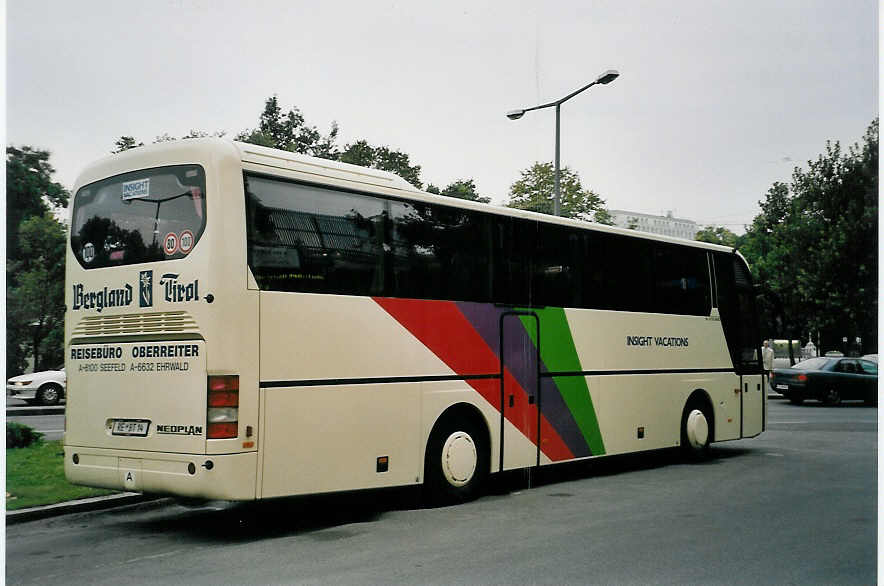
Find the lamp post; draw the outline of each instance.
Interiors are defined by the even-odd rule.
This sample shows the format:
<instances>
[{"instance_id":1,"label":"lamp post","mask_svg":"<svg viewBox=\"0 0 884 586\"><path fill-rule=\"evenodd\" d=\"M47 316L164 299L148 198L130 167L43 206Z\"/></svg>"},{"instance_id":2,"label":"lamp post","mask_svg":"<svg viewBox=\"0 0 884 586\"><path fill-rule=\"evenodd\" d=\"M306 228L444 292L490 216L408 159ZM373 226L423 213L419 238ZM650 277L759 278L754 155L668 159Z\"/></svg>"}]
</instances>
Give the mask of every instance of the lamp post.
<instances>
[{"instance_id":1,"label":"lamp post","mask_svg":"<svg viewBox=\"0 0 884 586\"><path fill-rule=\"evenodd\" d=\"M619 76L619 72L615 70L608 70L602 74L592 82L575 91L561 99L541 105L523 109L511 110L506 114L509 119L514 120L521 118L526 112L555 106L556 118L555 151L554 216L560 216L560 175L560 110L561 104L582 92L597 84L608 84Z\"/></svg>"}]
</instances>

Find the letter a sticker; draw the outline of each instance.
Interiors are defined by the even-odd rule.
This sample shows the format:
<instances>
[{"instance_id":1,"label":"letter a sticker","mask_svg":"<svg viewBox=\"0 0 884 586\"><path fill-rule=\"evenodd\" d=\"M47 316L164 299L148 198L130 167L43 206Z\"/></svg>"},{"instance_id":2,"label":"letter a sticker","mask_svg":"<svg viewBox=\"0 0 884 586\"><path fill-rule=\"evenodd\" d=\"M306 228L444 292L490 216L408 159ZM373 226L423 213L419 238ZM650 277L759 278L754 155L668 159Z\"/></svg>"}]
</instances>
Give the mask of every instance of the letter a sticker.
<instances>
[{"instance_id":1,"label":"letter a sticker","mask_svg":"<svg viewBox=\"0 0 884 586\"><path fill-rule=\"evenodd\" d=\"M177 234L173 232L169 232L164 238L164 250L166 255L171 255L175 254L178 250L179 240Z\"/></svg>"}]
</instances>

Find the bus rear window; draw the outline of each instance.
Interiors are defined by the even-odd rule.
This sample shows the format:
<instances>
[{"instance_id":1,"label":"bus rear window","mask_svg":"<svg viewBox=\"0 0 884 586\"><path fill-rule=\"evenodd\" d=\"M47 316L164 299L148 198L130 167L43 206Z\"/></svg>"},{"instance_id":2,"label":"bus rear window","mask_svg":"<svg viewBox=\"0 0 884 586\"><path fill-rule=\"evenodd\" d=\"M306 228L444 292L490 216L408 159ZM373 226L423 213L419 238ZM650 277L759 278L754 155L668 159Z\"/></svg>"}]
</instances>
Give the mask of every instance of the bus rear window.
<instances>
[{"instance_id":1,"label":"bus rear window","mask_svg":"<svg viewBox=\"0 0 884 586\"><path fill-rule=\"evenodd\" d=\"M75 195L72 212L71 245L79 264L87 269L176 259L186 257L195 247L205 228L206 210L205 173L200 165L181 165L142 170L115 176L83 187Z\"/></svg>"}]
</instances>

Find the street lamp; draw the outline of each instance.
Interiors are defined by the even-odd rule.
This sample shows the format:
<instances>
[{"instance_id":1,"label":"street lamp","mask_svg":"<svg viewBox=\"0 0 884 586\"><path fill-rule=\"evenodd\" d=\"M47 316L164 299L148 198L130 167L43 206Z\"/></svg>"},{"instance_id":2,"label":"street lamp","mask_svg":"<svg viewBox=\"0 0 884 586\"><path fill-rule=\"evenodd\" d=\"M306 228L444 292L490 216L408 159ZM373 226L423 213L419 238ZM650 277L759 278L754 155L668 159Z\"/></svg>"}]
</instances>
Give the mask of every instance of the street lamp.
<instances>
[{"instance_id":1,"label":"street lamp","mask_svg":"<svg viewBox=\"0 0 884 586\"><path fill-rule=\"evenodd\" d=\"M511 120L516 120L522 117L526 112L555 106L556 116L555 161L554 213L555 217L560 215L560 108L561 104L582 92L597 84L607 84L611 82L619 76L619 72L615 70L607 70L592 82L575 91L563 98L549 103L528 108L511 110L505 114Z\"/></svg>"}]
</instances>

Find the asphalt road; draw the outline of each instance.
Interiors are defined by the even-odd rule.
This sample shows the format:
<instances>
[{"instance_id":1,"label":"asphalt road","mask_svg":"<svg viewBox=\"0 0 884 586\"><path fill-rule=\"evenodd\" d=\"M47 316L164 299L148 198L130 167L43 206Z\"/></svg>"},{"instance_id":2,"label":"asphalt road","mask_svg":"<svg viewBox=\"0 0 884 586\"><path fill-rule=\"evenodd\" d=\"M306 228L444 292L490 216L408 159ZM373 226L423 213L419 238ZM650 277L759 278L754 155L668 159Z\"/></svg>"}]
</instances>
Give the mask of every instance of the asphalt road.
<instances>
[{"instance_id":1,"label":"asphalt road","mask_svg":"<svg viewBox=\"0 0 884 586\"><path fill-rule=\"evenodd\" d=\"M27 425L44 434L44 439L52 441L62 439L64 427L64 414L58 414L47 415L39 414L34 414L40 409L33 408L23 400L7 397L6 400L6 420L18 422ZM63 408L64 402L59 406Z\"/></svg>"},{"instance_id":2,"label":"asphalt road","mask_svg":"<svg viewBox=\"0 0 884 586\"><path fill-rule=\"evenodd\" d=\"M770 400L768 431L755 439L718 444L711 460L693 465L668 452L612 458L557 469L533 478L533 488L526 488L524 473L496 481L491 494L462 506L432 509L418 508L411 490L280 501L252 506L194 510L164 501L111 511L76 514L7 526L6 577L9 584L401 584L567 584L871 584L876 582L876 491L877 409L854 405L838 407L794 406L780 400Z\"/></svg>"},{"instance_id":3,"label":"asphalt road","mask_svg":"<svg viewBox=\"0 0 884 586\"><path fill-rule=\"evenodd\" d=\"M7 421L15 421L27 425L44 434L44 439L51 441L62 439L64 428L64 415L31 415L25 416L14 414L7 414Z\"/></svg>"}]
</instances>

